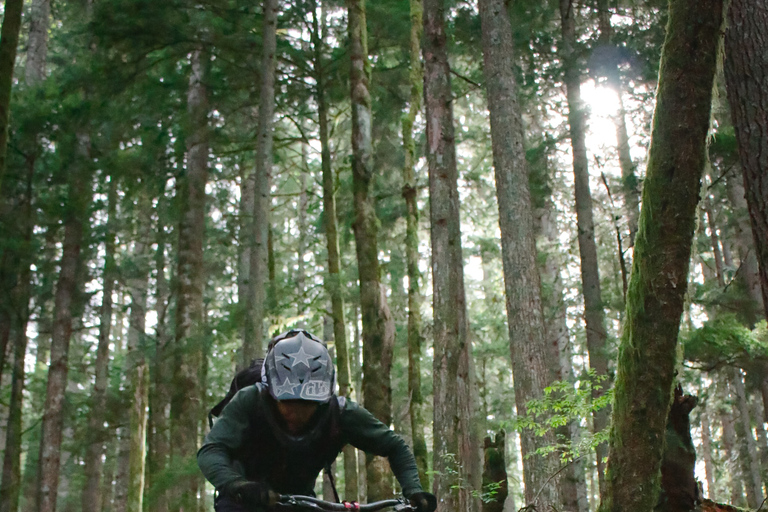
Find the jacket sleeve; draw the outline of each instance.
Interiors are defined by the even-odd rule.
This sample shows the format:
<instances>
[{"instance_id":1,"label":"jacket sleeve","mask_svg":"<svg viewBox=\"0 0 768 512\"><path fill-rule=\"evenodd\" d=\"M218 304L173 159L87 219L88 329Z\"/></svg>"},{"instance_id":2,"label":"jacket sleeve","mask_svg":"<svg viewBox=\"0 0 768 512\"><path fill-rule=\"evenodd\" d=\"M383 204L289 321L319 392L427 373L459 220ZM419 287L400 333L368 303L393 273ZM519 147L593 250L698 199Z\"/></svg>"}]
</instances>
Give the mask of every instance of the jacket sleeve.
<instances>
[{"instance_id":1,"label":"jacket sleeve","mask_svg":"<svg viewBox=\"0 0 768 512\"><path fill-rule=\"evenodd\" d=\"M221 415L205 438L202 446L197 453L197 459L198 465L206 478L217 490L234 481L245 478L243 471L235 461L233 455L239 453L247 436L252 415L256 413L260 401L258 386L250 386L238 392L224 409Z\"/></svg>"},{"instance_id":2,"label":"jacket sleeve","mask_svg":"<svg viewBox=\"0 0 768 512\"><path fill-rule=\"evenodd\" d=\"M363 451L388 458L390 466L406 497L423 490L419 480L418 470L413 453L403 439L371 414L368 410L351 401L347 402L341 418L342 433L350 444Z\"/></svg>"}]
</instances>

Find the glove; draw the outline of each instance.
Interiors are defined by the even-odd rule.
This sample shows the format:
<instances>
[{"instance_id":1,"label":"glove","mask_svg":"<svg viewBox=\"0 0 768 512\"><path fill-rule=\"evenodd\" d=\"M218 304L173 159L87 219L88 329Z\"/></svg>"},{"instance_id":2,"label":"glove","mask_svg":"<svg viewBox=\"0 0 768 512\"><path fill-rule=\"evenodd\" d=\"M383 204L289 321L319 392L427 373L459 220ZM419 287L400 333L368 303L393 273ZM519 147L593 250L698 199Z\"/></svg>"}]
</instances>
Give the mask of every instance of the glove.
<instances>
[{"instance_id":1,"label":"glove","mask_svg":"<svg viewBox=\"0 0 768 512\"><path fill-rule=\"evenodd\" d=\"M437 507L437 500L435 495L428 492L422 491L411 494L408 498L411 504L416 510L416 512L434 512Z\"/></svg>"},{"instance_id":2,"label":"glove","mask_svg":"<svg viewBox=\"0 0 768 512\"><path fill-rule=\"evenodd\" d=\"M273 505L277 502L279 495L272 490L268 484L262 482L243 480L237 480L225 486L223 490L223 494L243 505L249 510L257 510L269 507Z\"/></svg>"}]
</instances>

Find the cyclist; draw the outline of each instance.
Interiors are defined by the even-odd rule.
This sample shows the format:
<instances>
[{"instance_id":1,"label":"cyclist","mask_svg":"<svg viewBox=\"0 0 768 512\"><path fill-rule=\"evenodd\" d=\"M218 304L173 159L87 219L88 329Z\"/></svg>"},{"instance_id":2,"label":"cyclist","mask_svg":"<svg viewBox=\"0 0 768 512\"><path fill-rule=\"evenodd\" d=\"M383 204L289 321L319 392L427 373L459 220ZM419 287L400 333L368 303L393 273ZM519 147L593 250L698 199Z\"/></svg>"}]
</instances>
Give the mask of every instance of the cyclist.
<instances>
[{"instance_id":1,"label":"cyclist","mask_svg":"<svg viewBox=\"0 0 768 512\"><path fill-rule=\"evenodd\" d=\"M422 490L414 457L404 440L360 405L334 395L335 372L332 360L323 342L305 330L293 330L272 339L262 370L262 382L240 390L225 408L207 436L197 456L199 466L205 476L216 488L215 511L220 512L264 511L274 503L275 493L313 495L314 483L321 470L336 458L344 445L349 444L367 452L388 458L391 468L405 495L419 512L435 512L436 496Z\"/></svg>"}]
</instances>

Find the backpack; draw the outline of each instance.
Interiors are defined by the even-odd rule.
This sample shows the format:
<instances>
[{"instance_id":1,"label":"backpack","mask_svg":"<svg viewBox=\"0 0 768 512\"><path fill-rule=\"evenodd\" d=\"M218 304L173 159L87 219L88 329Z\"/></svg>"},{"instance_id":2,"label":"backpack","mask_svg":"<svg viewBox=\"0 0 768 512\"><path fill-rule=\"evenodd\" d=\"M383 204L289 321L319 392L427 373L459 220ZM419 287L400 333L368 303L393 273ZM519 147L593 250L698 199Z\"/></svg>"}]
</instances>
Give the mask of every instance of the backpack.
<instances>
[{"instance_id":1,"label":"backpack","mask_svg":"<svg viewBox=\"0 0 768 512\"><path fill-rule=\"evenodd\" d=\"M214 421L219 417L226 406L234 397L238 391L252 385L262 382L262 369L265 358L258 358L251 361L250 365L236 373L225 396L209 411L208 415L209 429L213 427ZM331 418L330 439L331 443L335 444L341 436L340 423L340 415L346 404L346 398L342 396L338 396L334 395L338 404L332 404L331 409L332 416ZM328 462L325 467L324 470L329 479L337 503L341 502L336 488L335 481L331 466L332 462Z\"/></svg>"},{"instance_id":2,"label":"backpack","mask_svg":"<svg viewBox=\"0 0 768 512\"><path fill-rule=\"evenodd\" d=\"M209 411L208 416L209 428L212 428L215 419L219 417L225 407L233 398L239 390L262 381L262 367L264 362L264 358L258 358L253 360L249 366L237 372L234 377L227 393L220 402L219 402Z\"/></svg>"}]
</instances>

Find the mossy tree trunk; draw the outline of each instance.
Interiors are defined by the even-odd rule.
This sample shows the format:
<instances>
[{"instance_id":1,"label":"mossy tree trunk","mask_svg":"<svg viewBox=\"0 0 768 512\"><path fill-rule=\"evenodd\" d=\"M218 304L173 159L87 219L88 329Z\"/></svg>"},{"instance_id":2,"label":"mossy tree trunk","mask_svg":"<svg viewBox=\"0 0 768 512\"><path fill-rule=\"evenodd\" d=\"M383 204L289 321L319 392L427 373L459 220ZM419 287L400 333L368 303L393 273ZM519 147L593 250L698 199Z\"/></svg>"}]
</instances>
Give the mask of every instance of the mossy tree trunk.
<instances>
[{"instance_id":1,"label":"mossy tree trunk","mask_svg":"<svg viewBox=\"0 0 768 512\"><path fill-rule=\"evenodd\" d=\"M403 116L402 124L405 159L403 170L403 194L407 209L405 246L406 252L408 283L408 352L409 362L408 371L409 409L414 453L422 486L429 489L429 478L427 474L428 464L427 458L428 454L424 431L424 401L421 389L421 359L424 340L422 329L421 307L423 300L420 289L421 273L419 269L419 242L418 231L419 215L416 179L414 172L414 165L416 161L416 149L413 137L413 125L422 105L423 87L423 67L421 61L421 38L423 30L423 9L420 0L410 0L411 29L410 34L410 103L408 112Z\"/></svg>"},{"instance_id":2,"label":"mossy tree trunk","mask_svg":"<svg viewBox=\"0 0 768 512\"><path fill-rule=\"evenodd\" d=\"M723 11L723 0L670 0L666 40L662 52L649 158L643 192L639 227L627 300L624 331L619 352L605 492L602 496L601 511L645 512L655 507L659 494L660 468L667 415L670 405L679 327L687 285L691 248L702 176L706 159L706 142Z\"/></svg>"},{"instance_id":3,"label":"mossy tree trunk","mask_svg":"<svg viewBox=\"0 0 768 512\"><path fill-rule=\"evenodd\" d=\"M552 350L547 344L541 298L541 280L538 270L529 182L529 171L525 156L522 120L518 102L514 71L514 50L511 24L503 0L479 0L479 6L482 29L484 63L491 128L493 156L498 204L510 348L514 380L517 414L524 418L527 414L527 405L530 400L543 398L545 388L556 380L555 366L546 362L558 363L556 343ZM554 432L539 436L529 428L520 432L526 505L546 511L559 503L557 479L551 478L558 470L558 461L555 452L544 458L535 453L538 449L556 444Z\"/></svg>"},{"instance_id":4,"label":"mossy tree trunk","mask_svg":"<svg viewBox=\"0 0 768 512\"><path fill-rule=\"evenodd\" d=\"M574 189L584 308L584 318L590 367L599 378L607 378L608 372L607 335L601 293L591 196L586 141L586 115L580 93L581 79L575 50L577 38L575 20L577 4L574 0L560 0L560 9L562 29L562 46L559 51L565 70L565 82L568 107L568 119L573 157ZM603 461L607 453L607 446L602 442L596 450L599 486L603 491L605 466ZM609 411L605 408L593 412L593 431L598 432L607 428ZM593 387L593 398L597 399L603 395L610 385L607 380Z\"/></svg>"},{"instance_id":5,"label":"mossy tree trunk","mask_svg":"<svg viewBox=\"0 0 768 512\"><path fill-rule=\"evenodd\" d=\"M727 91L739 148L739 156L744 175L744 185L756 249L765 315L768 319L768 115L768 35L765 29L768 24L768 6L761 0L733 0L730 5L725 43L725 72Z\"/></svg>"},{"instance_id":6,"label":"mossy tree trunk","mask_svg":"<svg viewBox=\"0 0 768 512\"><path fill-rule=\"evenodd\" d=\"M371 99L369 90L370 76L370 65L368 60L365 0L347 0L350 62L350 78L352 113L352 163L354 206L355 213L354 232L358 266L360 299L363 329L363 390L365 407L387 426L392 421L390 373L395 332L388 327L386 296L381 289L377 242L377 223L373 185L374 173L372 157L372 124ZM366 464L368 500L381 499L393 495L388 465L379 458L369 455Z\"/></svg>"},{"instance_id":7,"label":"mossy tree trunk","mask_svg":"<svg viewBox=\"0 0 768 512\"><path fill-rule=\"evenodd\" d=\"M469 461L461 460L463 437L471 433L466 430L462 431L460 419L462 404L466 402L466 397L460 397L458 393L471 391L471 383L458 381L472 377L468 371L471 346L468 335L467 316L463 269L457 171L450 73L447 55L445 23L446 9L444 0L425 0L423 4L424 30L423 53L425 68L425 96L429 182L433 287L434 343L433 374L434 405L433 410L433 469L435 473L433 491L438 497L438 511L445 512L468 509L470 505L469 489L459 483L471 481L465 473L471 466Z\"/></svg>"},{"instance_id":8,"label":"mossy tree trunk","mask_svg":"<svg viewBox=\"0 0 768 512\"><path fill-rule=\"evenodd\" d=\"M187 167L177 182L180 211L177 269L177 303L175 319L174 362L171 407L171 467L181 473L175 487L175 498L170 510L181 512L191 512L197 508L198 473L193 470L198 444L198 425L203 412L200 402L200 373L202 368L204 336L203 297L204 284L203 251L205 228L206 195L205 190L208 176L209 128L207 122L209 94L206 82L209 55L197 48L191 55L191 69L187 99L187 109L190 131L186 137Z\"/></svg>"}]
</instances>

